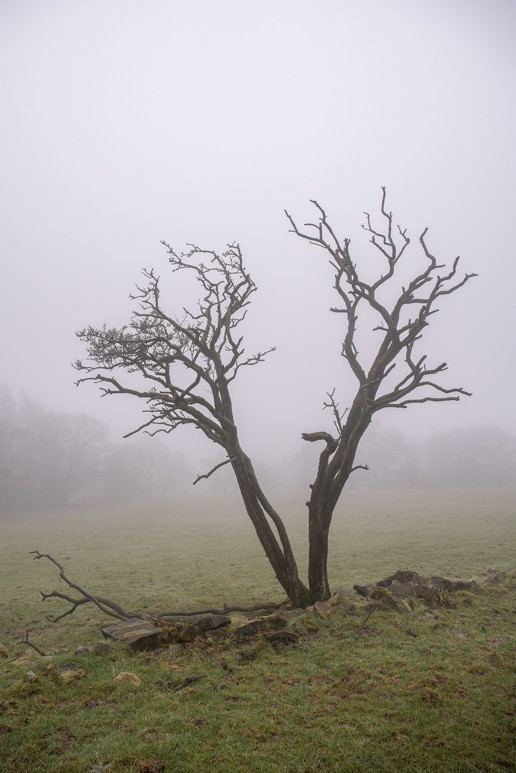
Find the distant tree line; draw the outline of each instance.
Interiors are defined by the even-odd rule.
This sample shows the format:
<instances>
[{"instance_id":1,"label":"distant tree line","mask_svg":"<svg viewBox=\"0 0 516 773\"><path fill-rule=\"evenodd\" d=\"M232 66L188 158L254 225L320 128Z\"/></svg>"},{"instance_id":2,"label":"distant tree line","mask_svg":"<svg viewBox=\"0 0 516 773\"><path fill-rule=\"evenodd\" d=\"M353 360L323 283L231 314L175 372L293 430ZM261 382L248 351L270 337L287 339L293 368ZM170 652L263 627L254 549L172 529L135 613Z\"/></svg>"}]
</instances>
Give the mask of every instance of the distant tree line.
<instances>
[{"instance_id":1,"label":"distant tree line","mask_svg":"<svg viewBox=\"0 0 516 773\"><path fill-rule=\"evenodd\" d=\"M426 439L418 440L409 438L401 432L379 426L373 427L362 443L359 456L360 463L367 466L369 470L358 470L350 480L348 487L354 489L439 488L516 487L516 436L496 426L490 425L475 425L461 429L439 432ZM296 458L295 477L297 481L303 480L312 463L305 454Z\"/></svg>"},{"instance_id":2,"label":"distant tree line","mask_svg":"<svg viewBox=\"0 0 516 773\"><path fill-rule=\"evenodd\" d=\"M87 414L68 414L49 409L26 394L15 398L6 386L0 384L0 513L8 514L27 510L112 503L162 497L189 490L197 475L180 453L172 453L165 441L139 436L116 443L110 439L108 426ZM496 426L481 425L453 431L441 432L425 440L412 440L400 431L374 426L361 445L360 462L369 469L357 471L348 484L351 489L449 488L516 486L516 436ZM306 486L307 476L313 468L312 448L303 444L301 452L285 464L257 463L262 476L273 489L300 489ZM221 469L209 482L220 493L233 489L235 484L227 470ZM203 459L201 465L210 462Z\"/></svg>"},{"instance_id":3,"label":"distant tree line","mask_svg":"<svg viewBox=\"0 0 516 773\"><path fill-rule=\"evenodd\" d=\"M0 513L9 513L53 507L107 503L165 496L191 482L194 476L181 454L171 452L164 441L152 442L144 436L117 443L111 441L108 428L104 423L85 414L68 414L49 409L29 396L14 397L8 387L0 384Z\"/></svg>"}]
</instances>

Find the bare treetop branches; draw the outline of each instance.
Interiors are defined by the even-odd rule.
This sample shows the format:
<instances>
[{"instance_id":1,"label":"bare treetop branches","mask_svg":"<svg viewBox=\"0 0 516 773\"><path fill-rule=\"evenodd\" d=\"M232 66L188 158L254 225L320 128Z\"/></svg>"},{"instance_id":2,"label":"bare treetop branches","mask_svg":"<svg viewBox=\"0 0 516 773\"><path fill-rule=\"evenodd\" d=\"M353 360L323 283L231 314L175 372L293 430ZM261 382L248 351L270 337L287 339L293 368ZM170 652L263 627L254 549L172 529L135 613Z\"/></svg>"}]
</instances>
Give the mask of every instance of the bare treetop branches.
<instances>
[{"instance_id":1,"label":"bare treetop branches","mask_svg":"<svg viewBox=\"0 0 516 773\"><path fill-rule=\"evenodd\" d=\"M142 270L146 283L136 288L136 292L129 297L137 303L129 325L121 328L84 328L77 335L88 344L89 362L75 362L76 369L88 373L77 382L92 380L101 385L103 394L128 394L144 398L151 418L135 430L147 429L153 434L160 431L169 432L181 425L191 424L203 430L210 439L224 446L224 422L232 421L230 406L225 398L225 388L236 376L240 368L260 363L272 349L249 356L244 351L243 338L236 330L245 318L252 294L256 291L256 286L244 267L240 246L232 243L222 255L190 245L187 253L178 253L165 242L172 270L189 272L201 286L202 293L196 309L183 309L180 317L164 309L161 301L160 280L153 270ZM123 372L140 375L143 379L134 378L130 386L121 383L117 374Z\"/></svg>"},{"instance_id":2,"label":"bare treetop branches","mask_svg":"<svg viewBox=\"0 0 516 773\"><path fill-rule=\"evenodd\" d=\"M430 251L425 240L428 228L424 230L419 239L426 265L402 288L395 302L389 307L381 298L381 291L394 276L399 263L411 243L406 231L394 226L392 212L386 210L386 190L382 188L381 213L385 222L383 230L375 228L368 212L363 229L371 235L370 242L381 256L385 267L373 282L364 281L350 253L350 238L339 239L329 222L325 211L316 201L311 200L319 214L318 223L307 223L302 231L290 215L286 213L295 234L326 251L334 273L334 286L341 303L330 310L345 315L347 320L341 352L361 386L371 388L374 394L371 406L374 412L385 407L405 408L410 403L433 401L456 400L469 393L461 388L446 389L431 378L448 368L445 362L431 368L426 365L426 355L415 358L413 354L414 345L428 324L428 318L438 310L435 306L436 300L457 290L476 274L466 274L461 278L457 277L458 257L447 272L441 273L445 266L439 263ZM382 333L383 337L372 362L368 368L360 359L356 343L358 312L362 305L375 314L377 322L373 330ZM395 368L402 371L396 384L382 393L378 393L378 388ZM425 395L406 399L409 394L426 387Z\"/></svg>"},{"instance_id":3,"label":"bare treetop branches","mask_svg":"<svg viewBox=\"0 0 516 773\"><path fill-rule=\"evenodd\" d=\"M410 404L456 400L469 393L461 387L445 387L437 378L447 367L445 362L428 367L426 354L415 355L414 349L436 308L438 299L461 288L474 274L457 275L459 259L455 259L450 269L439 263L426 245L427 228L419 238L423 261L409 274L410 278L404 285L399 282L401 259L407 257L410 240L405 230L394 226L393 215L386 207L386 191L383 187L380 211L384 227L376 227L368 213L363 228L370 236L373 253L381 259L375 276L371 266L362 262L359 269L351 254L349 238L339 239L324 210L316 200L312 201L318 213L318 221L299 228L293 218L286 212L294 234L325 251L334 272L334 287L340 302L330 310L343 315L345 320L341 353L357 380L358 387L349 409L341 413L333 390L324 404L333 414L334 436L325 431L304 433L303 439L310 442L324 441L325 446L320 455L316 476L307 505L309 509L309 587L315 597L324 598L329 595L327 569L328 534L335 506L350 475L358 468L367 469L364 465L353 465L358 445L376 412L384 408L407 408ZM366 364L357 346L359 311L365 311L360 322L375 320L366 331L371 342L378 333L380 338L372 356Z\"/></svg>"}]
</instances>

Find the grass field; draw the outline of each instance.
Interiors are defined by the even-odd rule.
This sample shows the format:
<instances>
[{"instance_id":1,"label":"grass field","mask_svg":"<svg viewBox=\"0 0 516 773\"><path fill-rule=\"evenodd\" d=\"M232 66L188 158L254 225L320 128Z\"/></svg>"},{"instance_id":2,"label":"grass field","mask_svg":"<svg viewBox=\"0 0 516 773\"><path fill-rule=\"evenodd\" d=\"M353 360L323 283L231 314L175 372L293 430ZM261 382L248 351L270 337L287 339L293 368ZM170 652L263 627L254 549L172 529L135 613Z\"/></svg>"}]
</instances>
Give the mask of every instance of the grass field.
<instances>
[{"instance_id":1,"label":"grass field","mask_svg":"<svg viewBox=\"0 0 516 773\"><path fill-rule=\"evenodd\" d=\"M90 646L101 638L99 624L107 619L84 607L54 626L44 616L64 611L59 600L40 602L39 590L62 589L55 568L45 561L32 562L29 550L49 552L63 563L70 578L94 593L112 598L127 608L154 611L283 598L237 498L198 496L186 501L27 514L0 523L0 639L9 649L10 659L0 661L0 770L10 773L21 771L137 771L141 773L212 771L501 771L514 770L514 583L486 587L476 593L459 593L452 601L454 606L428 610L422 603L407 617L377 611L363 628L361 616L338 616L320 623L318 632L304 633L295 647L277 652L266 646L252 662L242 660L242 645L217 636L160 654L134 655L115 645L107 656L74 656L78 644ZM334 518L330 573L332 588L346 588L408 567L423 574L471 575L516 564L515 490L348 492ZM287 495L279 498L303 570L305 562L305 508ZM113 675L121 671L138 673L142 687L114 687ZM71 684L61 684L55 673L66 666L82 669L83 675ZM19 643L29 626L31 640L52 656L43 658ZM27 651L29 665L17 667L9 661ZM178 692L175 687L191 675L203 677ZM39 672L36 684L23 681L29 667Z\"/></svg>"}]
</instances>

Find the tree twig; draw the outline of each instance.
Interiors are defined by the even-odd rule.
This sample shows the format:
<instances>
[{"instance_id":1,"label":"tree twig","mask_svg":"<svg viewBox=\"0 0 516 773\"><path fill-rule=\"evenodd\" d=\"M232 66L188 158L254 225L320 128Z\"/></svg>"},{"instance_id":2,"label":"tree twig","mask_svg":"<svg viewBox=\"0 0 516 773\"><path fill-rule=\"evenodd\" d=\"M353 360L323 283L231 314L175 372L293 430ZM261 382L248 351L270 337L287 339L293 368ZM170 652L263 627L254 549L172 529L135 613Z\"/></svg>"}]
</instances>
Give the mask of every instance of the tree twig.
<instances>
[{"instance_id":1,"label":"tree twig","mask_svg":"<svg viewBox=\"0 0 516 773\"><path fill-rule=\"evenodd\" d=\"M193 485L196 485L199 481L203 479L207 479L215 472L222 467L230 463L235 460L233 458L229 458L214 466L208 473L204 474L199 474L197 478L194 480Z\"/></svg>"},{"instance_id":2,"label":"tree twig","mask_svg":"<svg viewBox=\"0 0 516 773\"><path fill-rule=\"evenodd\" d=\"M39 655L44 656L45 656L45 652L44 652L36 645L30 641L28 637L29 635L29 630L27 627L25 634L25 639L19 642L17 642L17 645L27 645L29 646L36 651Z\"/></svg>"},{"instance_id":3,"label":"tree twig","mask_svg":"<svg viewBox=\"0 0 516 773\"><path fill-rule=\"evenodd\" d=\"M367 622L375 611L377 610L377 606L372 606L363 622L360 626L355 629L357 632L365 628Z\"/></svg>"},{"instance_id":4,"label":"tree twig","mask_svg":"<svg viewBox=\"0 0 516 773\"><path fill-rule=\"evenodd\" d=\"M183 689L194 682L207 677L205 673L200 675L194 675L186 678L173 689L177 692Z\"/></svg>"}]
</instances>

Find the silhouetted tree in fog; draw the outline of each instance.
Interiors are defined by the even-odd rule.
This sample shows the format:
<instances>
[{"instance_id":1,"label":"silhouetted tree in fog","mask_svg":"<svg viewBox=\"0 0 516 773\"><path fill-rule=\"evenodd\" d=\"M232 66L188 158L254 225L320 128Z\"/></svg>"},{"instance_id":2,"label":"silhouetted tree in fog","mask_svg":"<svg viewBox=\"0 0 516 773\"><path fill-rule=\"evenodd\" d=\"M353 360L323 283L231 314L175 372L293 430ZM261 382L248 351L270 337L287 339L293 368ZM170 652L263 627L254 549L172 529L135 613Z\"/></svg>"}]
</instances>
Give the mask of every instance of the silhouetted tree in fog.
<instances>
[{"instance_id":1,"label":"silhouetted tree in fog","mask_svg":"<svg viewBox=\"0 0 516 773\"><path fill-rule=\"evenodd\" d=\"M342 317L342 354L357 388L349 409L340 409L336 389L329 392L324 404L331 417L332 428L303 434L304 441L322 444L308 505L309 562L307 587L301 579L285 525L260 485L251 460L242 448L231 398L231 385L242 370L261 363L271 349L248 355L244 348L241 327L256 287L244 264L240 245L231 243L223 254L193 246L181 254L165 243L172 271L189 273L198 283L201 297L195 308L185 309L179 315L166 308L161 299L160 280L153 269L144 270L144 282L132 297L137 305L127 326L120 328L84 328L77 336L88 345L88 360L76 362L76 368L85 374L78 382L95 381L106 395L133 395L145 401L145 421L133 431L170 432L181 426L194 426L225 451L225 458L202 477L208 477L224 464L232 465L245 507L277 578L294 604L303 605L330 596L327 569L329 531L335 506L350 475L356 469L355 456L360 441L376 412L389 408L403 409L413 404L457 400L468 392L461 388L444 386L439 379L447 363L428 364L426 354L417 353L417 344L435 311L437 301L461 288L474 274L457 277L458 257L448 269L431 253L424 230L419 239L420 261L413 263L410 276L401 287L397 281L400 260L408 255L410 241L405 230L395 227L392 214L386 209L385 188L380 209L383 226L375 226L367 213L365 225L374 252L381 261L380 267L354 263L348 238L339 238L322 207L314 201L318 221L302 228L287 214L294 235L320 249L331 266L336 303L332 311ZM359 319L372 320L369 332L376 351L367 363L361 358L357 345Z\"/></svg>"}]
</instances>

